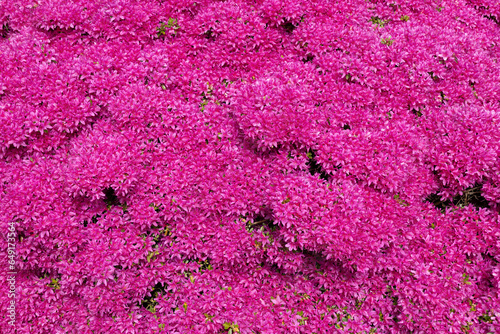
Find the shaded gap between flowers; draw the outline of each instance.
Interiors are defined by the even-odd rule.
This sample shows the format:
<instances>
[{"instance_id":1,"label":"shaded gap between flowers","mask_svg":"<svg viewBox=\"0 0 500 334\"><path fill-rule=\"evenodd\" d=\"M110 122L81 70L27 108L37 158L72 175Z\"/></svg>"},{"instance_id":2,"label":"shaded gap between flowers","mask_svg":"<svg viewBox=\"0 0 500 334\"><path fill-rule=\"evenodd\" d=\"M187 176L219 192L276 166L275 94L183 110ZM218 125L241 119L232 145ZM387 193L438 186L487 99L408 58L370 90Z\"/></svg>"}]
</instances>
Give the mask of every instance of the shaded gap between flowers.
<instances>
[{"instance_id":1,"label":"shaded gap between flowers","mask_svg":"<svg viewBox=\"0 0 500 334\"><path fill-rule=\"evenodd\" d=\"M168 225L162 226L154 227L150 230L140 236L147 237L148 237L152 238L153 242L152 249L156 249L160 246L162 241L167 237L173 236L172 235L171 227L167 224Z\"/></svg>"},{"instance_id":2,"label":"shaded gap between flowers","mask_svg":"<svg viewBox=\"0 0 500 334\"><path fill-rule=\"evenodd\" d=\"M306 276L308 280L312 280L319 291L322 293L329 291L329 288L325 287L321 281L321 277L328 271L329 275L333 275L343 279L349 279L355 276L357 271L356 265L350 265L346 263L341 259L337 258L333 258L327 259L321 250L311 250L302 248L292 252L302 254L304 257L304 262L308 264L313 271L310 270L308 275ZM309 275L315 271L319 276L314 277Z\"/></svg>"},{"instance_id":3,"label":"shaded gap between flowers","mask_svg":"<svg viewBox=\"0 0 500 334\"><path fill-rule=\"evenodd\" d=\"M309 150L307 153L308 162L305 164L307 164L309 168L309 172L311 175L320 174L320 178L326 181L330 180L329 179L329 176L323 169L321 165L317 162L316 157L316 152L313 150Z\"/></svg>"},{"instance_id":4,"label":"shaded gap between flowers","mask_svg":"<svg viewBox=\"0 0 500 334\"><path fill-rule=\"evenodd\" d=\"M302 60L303 64L304 63L312 62L314 59L315 58L314 55L310 54L307 54Z\"/></svg>"},{"instance_id":5,"label":"shaded gap between flowers","mask_svg":"<svg viewBox=\"0 0 500 334\"><path fill-rule=\"evenodd\" d=\"M292 34L293 32L297 27L296 25L295 25L291 22L285 19L283 23L280 25L287 33Z\"/></svg>"},{"instance_id":6,"label":"shaded gap between flowers","mask_svg":"<svg viewBox=\"0 0 500 334\"><path fill-rule=\"evenodd\" d=\"M123 211L123 213L127 213L128 211L128 207L126 202L122 203L119 200L114 189L112 187L108 187L103 190L105 196L103 200L106 205L107 209L108 210L109 210L113 207L121 207Z\"/></svg>"},{"instance_id":7,"label":"shaded gap between flowers","mask_svg":"<svg viewBox=\"0 0 500 334\"><path fill-rule=\"evenodd\" d=\"M121 206L121 204L119 201L117 196L116 195L115 190L111 187L109 187L103 190L105 197L104 196L104 201L108 207L113 206Z\"/></svg>"},{"instance_id":8,"label":"shaded gap between flowers","mask_svg":"<svg viewBox=\"0 0 500 334\"><path fill-rule=\"evenodd\" d=\"M199 260L200 267L199 270L201 272L208 270L209 270L213 269L211 263L211 258L207 257L206 260L203 261Z\"/></svg>"},{"instance_id":9,"label":"shaded gap between flowers","mask_svg":"<svg viewBox=\"0 0 500 334\"><path fill-rule=\"evenodd\" d=\"M256 215L253 219L249 219L246 224L246 227L247 231L251 231L262 227L266 227L269 231L273 232L279 229L279 227L271 218L267 218L261 215Z\"/></svg>"},{"instance_id":10,"label":"shaded gap between flowers","mask_svg":"<svg viewBox=\"0 0 500 334\"><path fill-rule=\"evenodd\" d=\"M165 295L166 293L166 284L164 284L160 282L158 282L152 289L142 300L138 302L138 306L144 308L153 313L155 312L155 306L158 304L155 299L160 295Z\"/></svg>"},{"instance_id":11,"label":"shaded gap between flowers","mask_svg":"<svg viewBox=\"0 0 500 334\"><path fill-rule=\"evenodd\" d=\"M498 20L497 16L493 15L495 14L491 14L489 15L483 15L483 17L494 22L498 25L500 25L500 21Z\"/></svg>"},{"instance_id":12,"label":"shaded gap between flowers","mask_svg":"<svg viewBox=\"0 0 500 334\"><path fill-rule=\"evenodd\" d=\"M98 220L101 216L102 215L97 214L93 216L92 215L90 222L88 220L84 220L83 224L85 228L86 227L87 227L89 223L96 224Z\"/></svg>"},{"instance_id":13,"label":"shaded gap between flowers","mask_svg":"<svg viewBox=\"0 0 500 334\"><path fill-rule=\"evenodd\" d=\"M421 108L420 107L416 109L414 108L411 109L411 113L415 115L418 119L419 118L423 115L421 111Z\"/></svg>"},{"instance_id":14,"label":"shaded gap between flowers","mask_svg":"<svg viewBox=\"0 0 500 334\"><path fill-rule=\"evenodd\" d=\"M77 31L76 27L70 28L72 27L65 27L57 25L56 26L49 28L44 28L38 27L37 30L50 36L51 37L58 37L62 35L68 35L77 32Z\"/></svg>"},{"instance_id":15,"label":"shaded gap between flowers","mask_svg":"<svg viewBox=\"0 0 500 334\"><path fill-rule=\"evenodd\" d=\"M426 201L432 203L435 207L439 209L443 212L449 207L454 206L463 207L471 205L477 209L490 207L487 200L482 196L482 184L477 183L473 186L465 189L462 195L456 195L451 201L447 200L443 201L440 196L436 193L431 194L425 198Z\"/></svg>"},{"instance_id":16,"label":"shaded gap between flowers","mask_svg":"<svg viewBox=\"0 0 500 334\"><path fill-rule=\"evenodd\" d=\"M202 36L206 39L210 41L214 41L215 39L215 37L214 32L212 28L209 28L207 31L202 34Z\"/></svg>"},{"instance_id":17,"label":"shaded gap between flowers","mask_svg":"<svg viewBox=\"0 0 500 334\"><path fill-rule=\"evenodd\" d=\"M59 290L60 286L59 282L62 276L62 274L52 270L43 269L37 268L35 276L40 279L50 278L52 280L46 286L51 288L55 290Z\"/></svg>"},{"instance_id":18,"label":"shaded gap between flowers","mask_svg":"<svg viewBox=\"0 0 500 334\"><path fill-rule=\"evenodd\" d=\"M8 38L8 37L11 32L12 31L8 22L2 25L2 29L0 31L0 37L4 38Z\"/></svg>"}]
</instances>

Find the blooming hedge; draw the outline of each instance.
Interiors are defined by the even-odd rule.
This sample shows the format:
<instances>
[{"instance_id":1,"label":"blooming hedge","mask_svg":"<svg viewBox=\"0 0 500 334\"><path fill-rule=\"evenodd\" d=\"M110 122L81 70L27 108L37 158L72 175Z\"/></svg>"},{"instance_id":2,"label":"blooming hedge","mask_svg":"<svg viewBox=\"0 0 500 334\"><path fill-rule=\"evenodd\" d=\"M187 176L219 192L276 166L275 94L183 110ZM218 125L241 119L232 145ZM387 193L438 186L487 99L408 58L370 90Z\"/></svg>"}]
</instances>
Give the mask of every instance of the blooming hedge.
<instances>
[{"instance_id":1,"label":"blooming hedge","mask_svg":"<svg viewBox=\"0 0 500 334\"><path fill-rule=\"evenodd\" d=\"M343 1L307 0L5 0L0 2L0 223L4 236L10 223L16 223L16 326L8 324L7 255L0 258L1 333L38 333L490 333L500 332L500 63L500 6L496 0L347 0ZM7 237L0 239L1 252L6 255Z\"/></svg>"}]
</instances>

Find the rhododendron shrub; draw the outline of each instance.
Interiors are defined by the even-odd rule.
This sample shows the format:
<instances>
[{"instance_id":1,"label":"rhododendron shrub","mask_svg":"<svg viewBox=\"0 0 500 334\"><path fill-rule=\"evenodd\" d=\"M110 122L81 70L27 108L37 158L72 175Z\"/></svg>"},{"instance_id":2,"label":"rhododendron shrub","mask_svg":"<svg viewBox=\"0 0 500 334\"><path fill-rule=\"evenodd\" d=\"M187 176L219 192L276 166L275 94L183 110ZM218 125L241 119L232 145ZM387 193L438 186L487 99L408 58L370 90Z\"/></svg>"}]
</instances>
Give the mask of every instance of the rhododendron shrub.
<instances>
[{"instance_id":1,"label":"rhododendron shrub","mask_svg":"<svg viewBox=\"0 0 500 334\"><path fill-rule=\"evenodd\" d=\"M495 333L500 331L500 56L500 6L493 0L332 1L260 0L197 1L149 0L4 0L0 2L0 218L2 254L7 254L8 223L16 225L16 325L8 324L8 256L0 258L1 333Z\"/></svg>"}]
</instances>

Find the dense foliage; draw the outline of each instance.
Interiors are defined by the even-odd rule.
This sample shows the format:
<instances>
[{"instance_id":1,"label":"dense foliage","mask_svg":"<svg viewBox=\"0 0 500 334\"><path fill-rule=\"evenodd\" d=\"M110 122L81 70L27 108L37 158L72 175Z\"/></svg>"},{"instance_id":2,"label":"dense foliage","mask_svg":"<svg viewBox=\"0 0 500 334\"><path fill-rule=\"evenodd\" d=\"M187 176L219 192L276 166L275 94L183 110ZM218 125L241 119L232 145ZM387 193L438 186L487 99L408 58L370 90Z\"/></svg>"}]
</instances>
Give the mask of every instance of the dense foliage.
<instances>
[{"instance_id":1,"label":"dense foliage","mask_svg":"<svg viewBox=\"0 0 500 334\"><path fill-rule=\"evenodd\" d=\"M9 221L17 223L16 333L500 333L500 217L500 6L496 0L414 1L240 0L1 0L0 9L0 227L5 235ZM6 321L6 256L0 259L2 334L14 330ZM6 251L7 238L1 238L1 249Z\"/></svg>"}]
</instances>

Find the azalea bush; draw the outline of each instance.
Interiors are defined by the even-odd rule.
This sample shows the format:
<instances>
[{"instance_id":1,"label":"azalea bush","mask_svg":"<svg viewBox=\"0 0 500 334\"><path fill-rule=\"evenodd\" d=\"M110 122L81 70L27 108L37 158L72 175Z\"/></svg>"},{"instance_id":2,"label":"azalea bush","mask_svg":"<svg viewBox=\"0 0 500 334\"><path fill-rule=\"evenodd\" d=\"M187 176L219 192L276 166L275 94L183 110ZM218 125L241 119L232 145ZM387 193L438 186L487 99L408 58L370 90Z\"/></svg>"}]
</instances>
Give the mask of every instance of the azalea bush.
<instances>
[{"instance_id":1,"label":"azalea bush","mask_svg":"<svg viewBox=\"0 0 500 334\"><path fill-rule=\"evenodd\" d=\"M8 325L8 256L0 258L1 333L306 333L496 333L500 331L500 25L500 7L497 0L330 1L322 0L195 0L5 0L0 2L0 218L2 254L6 254L8 224L16 224L16 326Z\"/></svg>"}]
</instances>

